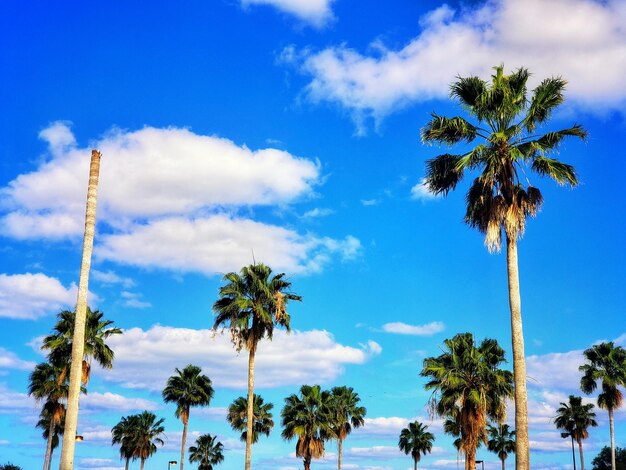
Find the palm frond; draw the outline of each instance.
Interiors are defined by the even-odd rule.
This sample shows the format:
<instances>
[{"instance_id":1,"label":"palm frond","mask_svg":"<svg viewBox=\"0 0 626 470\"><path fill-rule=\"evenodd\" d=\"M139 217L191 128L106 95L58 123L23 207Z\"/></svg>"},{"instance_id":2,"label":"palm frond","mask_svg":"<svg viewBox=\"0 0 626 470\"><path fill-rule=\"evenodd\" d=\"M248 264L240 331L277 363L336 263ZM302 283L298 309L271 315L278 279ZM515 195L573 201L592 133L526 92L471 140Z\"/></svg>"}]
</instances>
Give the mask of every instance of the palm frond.
<instances>
[{"instance_id":1,"label":"palm frond","mask_svg":"<svg viewBox=\"0 0 626 470\"><path fill-rule=\"evenodd\" d=\"M458 117L449 118L437 115L433 113L432 118L421 131L422 141L426 143L433 142L450 145L463 141L471 142L477 135L479 129L460 116Z\"/></svg>"},{"instance_id":2,"label":"palm frond","mask_svg":"<svg viewBox=\"0 0 626 470\"><path fill-rule=\"evenodd\" d=\"M553 110L563 103L564 99L564 92L567 82L558 76L543 80L534 90L532 99L523 123L527 130L531 132L540 124L546 121L550 116Z\"/></svg>"},{"instance_id":3,"label":"palm frond","mask_svg":"<svg viewBox=\"0 0 626 470\"><path fill-rule=\"evenodd\" d=\"M450 96L459 100L461 104L468 108L471 113L473 109L482 93L484 93L487 88L486 82L478 77L473 76L468 78L457 77L457 81L452 84L450 88Z\"/></svg>"},{"instance_id":4,"label":"palm frond","mask_svg":"<svg viewBox=\"0 0 626 470\"><path fill-rule=\"evenodd\" d=\"M457 155L443 154L431 159L426 162L426 176L424 182L429 191L435 194L442 194L446 195L449 191L453 190L462 178L463 174L463 164L462 157Z\"/></svg>"},{"instance_id":5,"label":"palm frond","mask_svg":"<svg viewBox=\"0 0 626 470\"><path fill-rule=\"evenodd\" d=\"M547 176L554 180L561 185L568 184L572 186L576 186L578 181L575 169L573 166L545 156L538 156L533 159L531 166L532 170L543 176Z\"/></svg>"}]
</instances>

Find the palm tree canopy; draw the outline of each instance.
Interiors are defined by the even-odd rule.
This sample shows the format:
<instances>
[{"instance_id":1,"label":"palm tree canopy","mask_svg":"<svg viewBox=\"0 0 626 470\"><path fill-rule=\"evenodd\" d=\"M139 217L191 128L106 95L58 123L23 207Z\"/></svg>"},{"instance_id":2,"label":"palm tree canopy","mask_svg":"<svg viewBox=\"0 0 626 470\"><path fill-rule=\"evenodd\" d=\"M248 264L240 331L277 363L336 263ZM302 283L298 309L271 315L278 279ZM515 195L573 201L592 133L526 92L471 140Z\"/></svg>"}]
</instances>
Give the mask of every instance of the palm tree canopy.
<instances>
[{"instance_id":1,"label":"palm tree canopy","mask_svg":"<svg viewBox=\"0 0 626 470\"><path fill-rule=\"evenodd\" d=\"M284 440L290 440L298 436L298 441L296 445L296 456L306 458L321 458L324 454L324 440L332 433L329 418L329 410L330 392L321 390L319 385L303 385L300 390L300 396L293 394L285 399L285 405L281 413L283 430L281 434Z\"/></svg>"},{"instance_id":2,"label":"palm tree canopy","mask_svg":"<svg viewBox=\"0 0 626 470\"><path fill-rule=\"evenodd\" d=\"M198 437L194 446L189 446L189 463L199 463L199 470L213 470L213 466L219 464L224 460L223 449L223 444L217 440L217 437L209 434L205 434Z\"/></svg>"},{"instance_id":3,"label":"palm tree canopy","mask_svg":"<svg viewBox=\"0 0 626 470\"><path fill-rule=\"evenodd\" d=\"M582 404L582 397L570 395L567 403L561 402L554 420L556 427L569 432L572 437L579 442L588 437L588 427L597 427L598 423L595 420L596 415L593 411L594 405L590 403L588 404Z\"/></svg>"},{"instance_id":4,"label":"palm tree canopy","mask_svg":"<svg viewBox=\"0 0 626 470\"><path fill-rule=\"evenodd\" d=\"M461 117L448 118L434 114L421 133L423 142L451 145L463 142L473 144L478 138L482 141L464 154L443 154L428 161L425 182L431 193L445 195L456 187L467 171L480 171L467 192L467 209L465 220L468 224L486 234L485 243L491 251L500 249L503 229L508 239L515 239L523 234L527 216L534 216L541 206L543 199L541 192L530 181L531 173L552 179L559 184L576 185L578 181L574 167L551 157L567 137L586 138L587 132L579 125L538 135L537 128L546 122L553 112L564 100L566 81L560 78L545 79L534 89L531 98L527 97L528 70L521 68L506 76L502 65L496 68L490 84L477 77L458 78L451 86L451 96L461 104L478 123L474 124Z\"/></svg>"},{"instance_id":5,"label":"palm tree canopy","mask_svg":"<svg viewBox=\"0 0 626 470\"><path fill-rule=\"evenodd\" d=\"M417 421L410 423L408 427L403 429L400 434L398 445L401 451L408 455L410 454L416 463L420 461L421 456L431 452L433 443L435 438L433 434L427 431L428 427Z\"/></svg>"},{"instance_id":6,"label":"palm tree canopy","mask_svg":"<svg viewBox=\"0 0 626 470\"><path fill-rule=\"evenodd\" d=\"M253 416L254 422L253 426L252 443L258 442L259 436L263 434L268 437L274 426L273 416L271 411L273 408L273 403L265 403L262 397L258 394L254 394L253 405ZM241 441L245 442L247 437L247 405L248 401L246 397L239 397L228 407L227 420L233 429L242 433L240 437Z\"/></svg>"},{"instance_id":7,"label":"palm tree canopy","mask_svg":"<svg viewBox=\"0 0 626 470\"><path fill-rule=\"evenodd\" d=\"M266 337L272 340L274 325L284 326L289 332L290 326L290 317L286 309L289 300L301 301L301 297L289 291L292 284L284 279L284 273L272 276L272 269L263 264L254 264L242 268L239 274L232 272L225 275L223 280L227 283L219 289L219 298L212 307L216 315L213 329L229 327L233 343L239 351L244 347L249 350L261 339Z\"/></svg>"},{"instance_id":8,"label":"palm tree canopy","mask_svg":"<svg viewBox=\"0 0 626 470\"><path fill-rule=\"evenodd\" d=\"M137 429L139 425L139 415L131 415L120 418L122 419L111 429L112 437L112 445L120 444L120 457L123 459L129 459L135 457L135 444L134 440L137 434Z\"/></svg>"},{"instance_id":9,"label":"palm tree canopy","mask_svg":"<svg viewBox=\"0 0 626 470\"><path fill-rule=\"evenodd\" d=\"M168 378L166 386L162 392L162 396L165 402L176 404L175 416L182 419L185 424L189 417L190 408L194 406L208 406L214 394L211 381L208 376L202 374L201 368L197 366L189 364L182 371L177 368L175 370L176 374Z\"/></svg>"},{"instance_id":10,"label":"palm tree canopy","mask_svg":"<svg viewBox=\"0 0 626 470\"><path fill-rule=\"evenodd\" d=\"M600 381L602 390L598 397L598 406L604 409L611 410L619 408L622 402L623 396L618 387L622 387L626 386L626 350L619 346L615 346L613 342L603 342L585 350L583 354L586 360L586 364L581 365L579 369L583 374L581 381L581 388L583 392L589 394L594 392Z\"/></svg>"},{"instance_id":11,"label":"palm tree canopy","mask_svg":"<svg viewBox=\"0 0 626 470\"><path fill-rule=\"evenodd\" d=\"M42 430L42 437L47 440L50 435L50 426L52 422L54 426L51 444L51 448L54 449L59 445L59 436L63 435L64 429L65 406L61 403L53 401L47 401L42 408L39 419L37 422L36 427Z\"/></svg>"},{"instance_id":12,"label":"palm tree canopy","mask_svg":"<svg viewBox=\"0 0 626 470\"><path fill-rule=\"evenodd\" d=\"M366 408L359 405L361 400L352 387L341 386L332 388L331 392L329 405L332 436L336 439L344 440L351 432L353 428L358 428L364 425L364 418L366 414Z\"/></svg>"},{"instance_id":13,"label":"palm tree canopy","mask_svg":"<svg viewBox=\"0 0 626 470\"><path fill-rule=\"evenodd\" d=\"M28 394L32 396L37 400L48 400L57 401L63 398L67 397L68 389L67 378L63 368L49 363L40 363L34 368L29 377Z\"/></svg>"},{"instance_id":14,"label":"palm tree canopy","mask_svg":"<svg viewBox=\"0 0 626 470\"><path fill-rule=\"evenodd\" d=\"M496 426L488 425L488 437L487 446L488 450L498 455L498 456L502 461L506 460L508 454L515 452L515 430L510 430L508 424L503 424Z\"/></svg>"},{"instance_id":15,"label":"palm tree canopy","mask_svg":"<svg viewBox=\"0 0 626 470\"><path fill-rule=\"evenodd\" d=\"M120 454L122 458L129 458L145 460L154 454L157 450L156 444L164 445L163 434L165 430L163 425L164 419L158 419L154 413L145 411L139 414L123 417L112 429L112 444L121 444Z\"/></svg>"}]
</instances>

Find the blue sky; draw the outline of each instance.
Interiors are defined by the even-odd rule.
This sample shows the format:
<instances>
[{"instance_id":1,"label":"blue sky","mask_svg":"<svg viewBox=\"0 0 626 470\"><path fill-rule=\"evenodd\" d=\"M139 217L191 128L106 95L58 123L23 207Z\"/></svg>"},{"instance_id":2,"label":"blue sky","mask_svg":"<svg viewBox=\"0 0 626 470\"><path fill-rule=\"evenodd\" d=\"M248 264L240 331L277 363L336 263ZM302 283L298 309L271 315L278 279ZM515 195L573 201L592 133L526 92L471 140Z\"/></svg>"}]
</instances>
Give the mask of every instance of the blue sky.
<instances>
[{"instance_id":1,"label":"blue sky","mask_svg":"<svg viewBox=\"0 0 626 470\"><path fill-rule=\"evenodd\" d=\"M400 429L416 417L430 425L437 438L433 454L422 459L421 468L456 468L457 457L438 420L429 419L420 371L423 357L439 354L443 340L465 330L510 346L505 257L487 254L481 236L462 223L465 186L445 199L429 196L420 185L425 161L446 150L420 144L419 131L432 113L455 114L460 110L447 99L447 86L458 74L488 77L494 65L530 68L534 84L546 76L561 75L569 81L566 102L547 129L581 123L590 132L587 142L566 142L558 157L578 168L581 184L573 190L538 180L546 201L538 218L529 222L519 252L529 385L533 468L571 468L569 448L550 423L557 406L578 389L581 350L604 338L626 346L623 231L626 226L620 144L625 134L626 4L623 0L505 0L481 2L306 0L196 0L178 3L70 2L28 9L19 1L7 0L0 7L0 62L2 69L0 128L0 459L35 469L41 462L46 445L34 427L39 408L25 393L29 371L42 359L37 339L51 331L57 311L74 306L79 268L89 149L99 147L103 155L90 303L127 332L111 341L117 357L113 371L95 369L88 396L82 400L79 428L86 440L77 447L76 468L106 470L123 466L110 442L110 428L124 415L148 409L166 418L167 443L149 462L146 468L162 468L178 455L181 426L171 406L161 403L160 391L174 368L198 363L217 388L211 408L191 412L190 432L218 434L228 450L222 469L242 468L243 447L224 421L224 408L245 390L245 356L237 356L226 337L208 332L221 275L258 259L287 274L304 301L291 307L293 331L259 347L256 390L279 411L284 398L305 384L354 386L368 410L367 424L346 441L344 462L356 469L407 469L412 462L395 449ZM288 470L302 466L293 456L295 444L281 441L278 428L254 447L254 468ZM609 439L606 413L598 409L599 426L585 443L587 462ZM626 410L616 413L616 445L626 446ZM329 443L326 461L314 463L316 468L333 468L336 447ZM497 456L478 450L487 468L499 468Z\"/></svg>"}]
</instances>

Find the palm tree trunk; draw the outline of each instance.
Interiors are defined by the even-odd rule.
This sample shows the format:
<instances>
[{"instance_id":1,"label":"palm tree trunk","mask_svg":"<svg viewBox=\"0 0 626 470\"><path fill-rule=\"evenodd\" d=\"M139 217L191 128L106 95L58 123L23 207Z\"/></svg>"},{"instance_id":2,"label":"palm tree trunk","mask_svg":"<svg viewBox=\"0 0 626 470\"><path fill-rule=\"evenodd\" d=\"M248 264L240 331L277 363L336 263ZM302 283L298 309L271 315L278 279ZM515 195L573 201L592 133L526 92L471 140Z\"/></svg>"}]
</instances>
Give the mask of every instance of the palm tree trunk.
<instances>
[{"instance_id":1,"label":"palm tree trunk","mask_svg":"<svg viewBox=\"0 0 626 470\"><path fill-rule=\"evenodd\" d=\"M53 460L54 449L51 449L51 450L48 462L47 469L48 470L52 469L51 468L52 458Z\"/></svg>"},{"instance_id":2,"label":"palm tree trunk","mask_svg":"<svg viewBox=\"0 0 626 470\"><path fill-rule=\"evenodd\" d=\"M184 427L183 428L182 441L181 454L179 470L183 470L184 458L186 441L188 424L188 413L186 418L187 419L183 418L183 423Z\"/></svg>"},{"instance_id":3,"label":"palm tree trunk","mask_svg":"<svg viewBox=\"0 0 626 470\"><path fill-rule=\"evenodd\" d=\"M253 412L254 390L254 364L256 348L256 342L252 342L249 353L248 376L248 391L247 414L246 446L245 466L245 470L250 470L251 466L251 452L254 418ZM306 467L306 461L305 463L305 469Z\"/></svg>"},{"instance_id":4,"label":"palm tree trunk","mask_svg":"<svg viewBox=\"0 0 626 470\"><path fill-rule=\"evenodd\" d=\"M88 284L94 237L99 171L101 154L96 150L92 149L87 197L85 228L77 300L73 337L69 388L61 457L60 470L72 470L74 462L75 439L77 427L79 400L81 386L87 304Z\"/></svg>"},{"instance_id":5,"label":"palm tree trunk","mask_svg":"<svg viewBox=\"0 0 626 470\"><path fill-rule=\"evenodd\" d=\"M311 458L312 457L305 457L303 461L304 463L304 470L310 470Z\"/></svg>"},{"instance_id":6,"label":"palm tree trunk","mask_svg":"<svg viewBox=\"0 0 626 470\"><path fill-rule=\"evenodd\" d=\"M50 421L48 432L49 435L47 439L47 444L45 457L44 461L43 470L49 470L51 465L52 441L54 433L55 424L54 423L54 419L51 418Z\"/></svg>"},{"instance_id":7,"label":"palm tree trunk","mask_svg":"<svg viewBox=\"0 0 626 470\"><path fill-rule=\"evenodd\" d=\"M466 456L466 468L469 470L475 470L476 466L475 459L476 454L476 450L475 449L471 449L467 451Z\"/></svg>"},{"instance_id":8,"label":"palm tree trunk","mask_svg":"<svg viewBox=\"0 0 626 470\"><path fill-rule=\"evenodd\" d=\"M340 437L338 440L338 470L341 470L342 462L342 440Z\"/></svg>"},{"instance_id":9,"label":"palm tree trunk","mask_svg":"<svg viewBox=\"0 0 626 470\"><path fill-rule=\"evenodd\" d=\"M505 470L505 459L501 459L502 466L502 470Z\"/></svg>"},{"instance_id":10,"label":"palm tree trunk","mask_svg":"<svg viewBox=\"0 0 626 470\"><path fill-rule=\"evenodd\" d=\"M584 461L583 452L582 439L577 439L577 441L579 448L580 461L581 465L581 470L584 470Z\"/></svg>"},{"instance_id":11,"label":"palm tree trunk","mask_svg":"<svg viewBox=\"0 0 626 470\"><path fill-rule=\"evenodd\" d=\"M526 378L526 369L521 311L521 300L519 282L517 243L515 238L510 238L507 234L507 264L512 340L514 376L516 444L516 470L530 470L527 399Z\"/></svg>"},{"instance_id":12,"label":"palm tree trunk","mask_svg":"<svg viewBox=\"0 0 626 470\"><path fill-rule=\"evenodd\" d=\"M140 466L140 470L144 470L145 459L142 458L141 461Z\"/></svg>"},{"instance_id":13,"label":"palm tree trunk","mask_svg":"<svg viewBox=\"0 0 626 470\"><path fill-rule=\"evenodd\" d=\"M129 468L129 464L130 458L127 457L126 459L125 466L125 470L128 470Z\"/></svg>"},{"instance_id":14,"label":"palm tree trunk","mask_svg":"<svg viewBox=\"0 0 626 470\"><path fill-rule=\"evenodd\" d=\"M611 462L612 470L616 470L615 448L614 439L614 422L613 409L609 407L608 414L609 412L610 434L611 457Z\"/></svg>"},{"instance_id":15,"label":"palm tree trunk","mask_svg":"<svg viewBox=\"0 0 626 470\"><path fill-rule=\"evenodd\" d=\"M417 470L417 459L414 459L414 470Z\"/></svg>"}]
</instances>

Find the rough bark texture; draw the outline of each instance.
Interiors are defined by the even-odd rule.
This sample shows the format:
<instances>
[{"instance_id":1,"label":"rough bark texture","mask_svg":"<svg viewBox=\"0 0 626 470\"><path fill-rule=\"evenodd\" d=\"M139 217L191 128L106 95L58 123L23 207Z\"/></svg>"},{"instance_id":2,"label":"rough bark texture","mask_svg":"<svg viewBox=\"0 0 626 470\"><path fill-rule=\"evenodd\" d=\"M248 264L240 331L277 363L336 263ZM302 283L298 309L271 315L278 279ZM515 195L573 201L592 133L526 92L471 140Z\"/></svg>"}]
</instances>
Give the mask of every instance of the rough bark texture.
<instances>
[{"instance_id":1,"label":"rough bark texture","mask_svg":"<svg viewBox=\"0 0 626 470\"><path fill-rule=\"evenodd\" d=\"M101 153L92 149L87 197L85 225L84 239L75 317L75 323L73 335L69 389L62 448L60 463L60 470L73 470L75 443L78 416L79 398L82 378L88 286L89 274L92 255L95 225L98 183Z\"/></svg>"},{"instance_id":2,"label":"rough bark texture","mask_svg":"<svg viewBox=\"0 0 626 470\"><path fill-rule=\"evenodd\" d=\"M53 419L51 419L48 431L49 435L47 441L47 445L44 463L43 470L49 470L51 465L52 443L54 432L55 425Z\"/></svg>"},{"instance_id":3,"label":"rough bark texture","mask_svg":"<svg viewBox=\"0 0 626 470\"><path fill-rule=\"evenodd\" d=\"M610 431L610 438L611 456L611 460L612 470L616 470L615 446L614 441L614 422L613 409L609 409L608 411L609 415Z\"/></svg>"},{"instance_id":4,"label":"rough bark texture","mask_svg":"<svg viewBox=\"0 0 626 470\"><path fill-rule=\"evenodd\" d=\"M251 453L252 439L254 420L253 410L254 392L254 364L256 348L256 344L254 342L250 348L249 354L248 375L248 391L247 414L246 446L245 470L250 470L251 466Z\"/></svg>"},{"instance_id":5,"label":"rough bark texture","mask_svg":"<svg viewBox=\"0 0 626 470\"><path fill-rule=\"evenodd\" d=\"M188 413L187 411L187 416L183 418L183 422L184 428L183 426L182 443L181 450L180 465L178 469L183 470L184 461L185 449L187 435L188 423Z\"/></svg>"},{"instance_id":6,"label":"rough bark texture","mask_svg":"<svg viewBox=\"0 0 626 470\"><path fill-rule=\"evenodd\" d=\"M342 462L342 439L338 439L338 470L341 470Z\"/></svg>"},{"instance_id":7,"label":"rough bark texture","mask_svg":"<svg viewBox=\"0 0 626 470\"><path fill-rule=\"evenodd\" d=\"M583 450L582 441L583 440L579 439L577 441L579 448L580 462L581 466L581 470L584 470L584 463Z\"/></svg>"},{"instance_id":8,"label":"rough bark texture","mask_svg":"<svg viewBox=\"0 0 626 470\"><path fill-rule=\"evenodd\" d=\"M466 462L466 468L469 470L474 470L476 469L476 465L475 460L476 453L475 449L471 449L466 452L465 460Z\"/></svg>"},{"instance_id":9,"label":"rough bark texture","mask_svg":"<svg viewBox=\"0 0 626 470\"><path fill-rule=\"evenodd\" d=\"M507 237L507 264L510 308L514 374L516 449L516 470L530 470L527 400L526 375L526 366L524 352L524 344L521 311L521 300L519 282L517 247L517 240Z\"/></svg>"}]
</instances>

